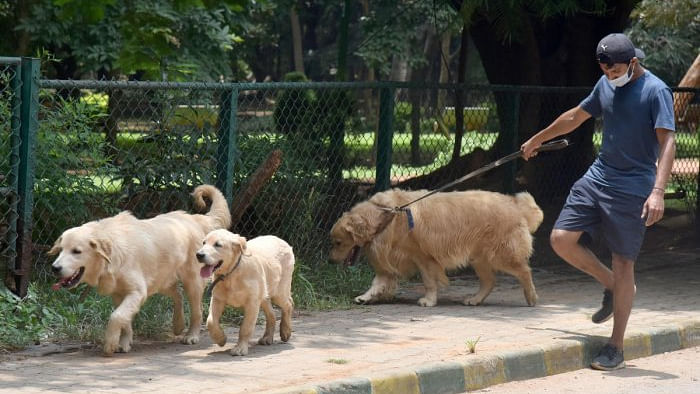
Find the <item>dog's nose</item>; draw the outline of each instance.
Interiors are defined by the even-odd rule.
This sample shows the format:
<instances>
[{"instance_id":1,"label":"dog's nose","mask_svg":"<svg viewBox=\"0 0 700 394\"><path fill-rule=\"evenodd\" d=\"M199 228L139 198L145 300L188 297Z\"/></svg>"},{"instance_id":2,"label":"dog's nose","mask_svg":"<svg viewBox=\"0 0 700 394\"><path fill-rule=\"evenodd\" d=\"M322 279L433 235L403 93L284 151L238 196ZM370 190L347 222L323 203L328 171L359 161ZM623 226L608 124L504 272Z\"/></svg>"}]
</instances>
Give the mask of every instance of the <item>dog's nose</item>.
<instances>
[{"instance_id":1,"label":"dog's nose","mask_svg":"<svg viewBox=\"0 0 700 394\"><path fill-rule=\"evenodd\" d=\"M51 268L54 274L58 274L61 270L63 268L59 265L52 265Z\"/></svg>"},{"instance_id":2,"label":"dog's nose","mask_svg":"<svg viewBox=\"0 0 700 394\"><path fill-rule=\"evenodd\" d=\"M199 251L197 252L196 253L196 257L199 262L203 261L205 257L205 253Z\"/></svg>"}]
</instances>

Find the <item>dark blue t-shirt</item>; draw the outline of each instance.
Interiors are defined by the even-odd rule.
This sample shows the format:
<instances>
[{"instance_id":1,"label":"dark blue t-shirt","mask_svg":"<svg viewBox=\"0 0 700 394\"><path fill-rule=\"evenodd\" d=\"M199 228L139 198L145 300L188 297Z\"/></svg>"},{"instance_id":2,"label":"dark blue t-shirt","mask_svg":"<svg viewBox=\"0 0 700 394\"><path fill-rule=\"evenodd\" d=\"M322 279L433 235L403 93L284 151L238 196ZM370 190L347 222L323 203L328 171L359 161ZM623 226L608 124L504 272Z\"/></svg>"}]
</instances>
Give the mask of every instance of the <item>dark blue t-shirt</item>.
<instances>
[{"instance_id":1,"label":"dark blue t-shirt","mask_svg":"<svg viewBox=\"0 0 700 394\"><path fill-rule=\"evenodd\" d=\"M621 192L646 198L651 192L655 181L659 148L655 128L662 128L675 131L672 92L664 82L647 70L642 76L621 87L615 87L609 83L605 75L600 78L590 95L579 104L581 108L594 117L603 117L603 140L599 155L584 176L601 185L613 188Z\"/></svg>"}]
</instances>

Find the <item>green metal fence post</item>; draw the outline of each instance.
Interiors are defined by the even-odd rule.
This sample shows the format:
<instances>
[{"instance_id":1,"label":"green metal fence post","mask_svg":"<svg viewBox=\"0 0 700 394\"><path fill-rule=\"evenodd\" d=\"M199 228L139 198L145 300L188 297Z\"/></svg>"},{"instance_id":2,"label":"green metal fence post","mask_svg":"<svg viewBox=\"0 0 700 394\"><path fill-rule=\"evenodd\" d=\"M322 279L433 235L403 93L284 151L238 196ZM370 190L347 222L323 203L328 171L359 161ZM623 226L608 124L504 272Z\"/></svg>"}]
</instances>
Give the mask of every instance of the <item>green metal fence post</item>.
<instances>
[{"instance_id":1,"label":"green metal fence post","mask_svg":"<svg viewBox=\"0 0 700 394\"><path fill-rule=\"evenodd\" d=\"M20 68L22 81L21 91L20 124L20 159L18 177L18 216L17 227L18 237L16 246L17 250L17 256L14 273L17 293L20 297L25 297L31 272L32 252L32 216L34 173L34 159L35 143L38 125L39 90L38 86L40 66L40 59L23 57Z\"/></svg>"},{"instance_id":2,"label":"green metal fence post","mask_svg":"<svg viewBox=\"0 0 700 394\"><path fill-rule=\"evenodd\" d=\"M216 185L222 192L226 198L230 207L233 199L233 183L234 165L236 160L237 144L236 132L237 126L237 106L239 91L238 89L233 89L222 93L223 98L221 102L219 114L220 123L219 134L219 144L217 150L217 176Z\"/></svg>"},{"instance_id":3,"label":"green metal fence post","mask_svg":"<svg viewBox=\"0 0 700 394\"><path fill-rule=\"evenodd\" d=\"M506 154L519 150L518 142L519 124L519 116L521 96L520 92L514 91L507 99L509 109L508 114L509 114L504 131L506 133L504 137L504 147L507 151L503 153ZM505 193L513 193L515 189L515 181L517 166L517 161L513 161L504 165L503 189Z\"/></svg>"},{"instance_id":4,"label":"green metal fence post","mask_svg":"<svg viewBox=\"0 0 700 394\"><path fill-rule=\"evenodd\" d=\"M376 178L375 192L379 192L388 189L390 185L392 158L393 124L394 102L394 88L383 87L380 91L379 121L378 130L377 153Z\"/></svg>"}]
</instances>

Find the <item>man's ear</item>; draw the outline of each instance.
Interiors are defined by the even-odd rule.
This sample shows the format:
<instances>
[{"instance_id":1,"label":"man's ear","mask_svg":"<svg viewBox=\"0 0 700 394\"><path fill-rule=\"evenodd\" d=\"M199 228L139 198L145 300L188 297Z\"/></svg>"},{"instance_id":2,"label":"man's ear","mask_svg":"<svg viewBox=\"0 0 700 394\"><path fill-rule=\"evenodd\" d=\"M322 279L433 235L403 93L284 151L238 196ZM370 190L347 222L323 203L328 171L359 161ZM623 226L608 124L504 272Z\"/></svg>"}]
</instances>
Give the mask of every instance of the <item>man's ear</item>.
<instances>
[{"instance_id":1,"label":"man's ear","mask_svg":"<svg viewBox=\"0 0 700 394\"><path fill-rule=\"evenodd\" d=\"M59 237L55 242L51 249L46 253L49 255L55 255L59 253L61 249L60 244L62 240L62 237Z\"/></svg>"}]
</instances>

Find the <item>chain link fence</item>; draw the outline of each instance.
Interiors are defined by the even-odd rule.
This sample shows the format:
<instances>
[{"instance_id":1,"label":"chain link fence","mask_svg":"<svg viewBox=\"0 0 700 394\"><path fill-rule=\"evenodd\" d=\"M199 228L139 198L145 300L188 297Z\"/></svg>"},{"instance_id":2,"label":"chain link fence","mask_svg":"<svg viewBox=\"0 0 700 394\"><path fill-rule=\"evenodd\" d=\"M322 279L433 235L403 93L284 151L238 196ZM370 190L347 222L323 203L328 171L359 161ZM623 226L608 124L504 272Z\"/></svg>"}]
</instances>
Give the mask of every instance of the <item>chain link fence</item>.
<instances>
[{"instance_id":1,"label":"chain link fence","mask_svg":"<svg viewBox=\"0 0 700 394\"><path fill-rule=\"evenodd\" d=\"M313 267L326 262L329 229L342 212L377 191L392 187L434 189L517 149L525 135L533 134L563 111L577 104L588 92L589 88L481 87L395 83L283 83L227 84L41 80L34 168L33 240L36 279L49 275L46 252L64 229L129 209L139 218L151 217L166 211L191 208L189 193L200 183L216 184L232 203L251 181L251 177L274 151L282 154L281 164L247 206L232 206L235 220L232 230L247 237L273 233L287 240L294 248L300 264ZM455 187L459 189L481 188L509 193L529 189L542 206L557 210L573 182L582 174L594 158L600 139L599 126L591 121L570 135L573 145L563 151L544 153L529 162L513 162ZM669 189L681 208L693 212L697 199L699 149L697 123L678 132L678 157ZM685 96L690 104L698 95L696 90Z\"/></svg>"},{"instance_id":2,"label":"chain link fence","mask_svg":"<svg viewBox=\"0 0 700 394\"><path fill-rule=\"evenodd\" d=\"M16 248L17 235L16 231L17 211L17 195L16 191L19 142L18 138L19 118L18 113L21 82L18 70L19 59L7 58L0 58L0 153L0 209L0 257L2 264L0 268L3 282L7 281L8 274L13 269L16 256Z\"/></svg>"}]
</instances>

